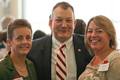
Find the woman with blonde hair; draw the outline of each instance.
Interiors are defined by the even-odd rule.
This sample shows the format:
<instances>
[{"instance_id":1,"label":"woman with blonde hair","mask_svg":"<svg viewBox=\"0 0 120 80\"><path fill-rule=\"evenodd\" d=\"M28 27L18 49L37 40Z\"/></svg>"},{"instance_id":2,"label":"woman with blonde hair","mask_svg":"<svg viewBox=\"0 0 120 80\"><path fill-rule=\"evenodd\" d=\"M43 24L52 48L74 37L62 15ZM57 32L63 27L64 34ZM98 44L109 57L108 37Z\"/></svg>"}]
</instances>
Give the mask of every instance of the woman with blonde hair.
<instances>
[{"instance_id":1,"label":"woman with blonde hair","mask_svg":"<svg viewBox=\"0 0 120 80\"><path fill-rule=\"evenodd\" d=\"M99 16L96 16L90 19L86 28L85 35L85 41L87 48L93 52L94 56L90 63L87 66L84 72L79 76L79 80L120 80L120 75L119 77L120 72L119 67L120 69L120 53L116 48L116 34L113 23L112 23L110 19L109 19L105 16L101 15L97 15Z\"/></svg>"}]
</instances>

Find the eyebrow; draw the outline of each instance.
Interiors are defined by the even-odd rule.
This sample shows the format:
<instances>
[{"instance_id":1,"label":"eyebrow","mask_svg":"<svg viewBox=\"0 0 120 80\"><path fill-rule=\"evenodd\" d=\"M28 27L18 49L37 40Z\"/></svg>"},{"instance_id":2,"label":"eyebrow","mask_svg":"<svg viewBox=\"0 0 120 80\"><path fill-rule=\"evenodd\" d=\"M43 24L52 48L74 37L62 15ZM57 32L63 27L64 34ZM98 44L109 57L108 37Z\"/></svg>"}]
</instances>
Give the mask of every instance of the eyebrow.
<instances>
[{"instance_id":1,"label":"eyebrow","mask_svg":"<svg viewBox=\"0 0 120 80\"><path fill-rule=\"evenodd\" d=\"M101 29L103 28L96 26L98 27L94 29ZM92 29L93 28L88 27L88 29Z\"/></svg>"},{"instance_id":2,"label":"eyebrow","mask_svg":"<svg viewBox=\"0 0 120 80\"><path fill-rule=\"evenodd\" d=\"M60 16L53 16L56 18L67 19L72 19L72 17L69 17L63 18Z\"/></svg>"}]
</instances>

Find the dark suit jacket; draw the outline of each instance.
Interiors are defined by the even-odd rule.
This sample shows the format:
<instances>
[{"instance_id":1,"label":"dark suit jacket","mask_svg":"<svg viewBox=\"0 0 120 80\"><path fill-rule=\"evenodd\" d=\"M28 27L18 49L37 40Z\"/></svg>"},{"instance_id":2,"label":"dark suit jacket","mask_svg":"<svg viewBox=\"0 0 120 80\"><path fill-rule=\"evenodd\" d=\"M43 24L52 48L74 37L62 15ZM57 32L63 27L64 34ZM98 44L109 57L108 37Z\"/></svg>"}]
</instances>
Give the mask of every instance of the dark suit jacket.
<instances>
[{"instance_id":1,"label":"dark suit jacket","mask_svg":"<svg viewBox=\"0 0 120 80\"><path fill-rule=\"evenodd\" d=\"M28 56L28 58L32 60L35 65L35 66L37 70L38 80L51 80L51 57L52 53L51 55L52 51L52 36L48 36L44 37L44 38L33 41L33 45L31 50ZM86 66L89 62L91 58L91 57L85 47L84 43L84 39L83 37L78 35L74 35L73 38L74 48L76 61L77 67L77 79L78 77L84 70Z\"/></svg>"}]
</instances>

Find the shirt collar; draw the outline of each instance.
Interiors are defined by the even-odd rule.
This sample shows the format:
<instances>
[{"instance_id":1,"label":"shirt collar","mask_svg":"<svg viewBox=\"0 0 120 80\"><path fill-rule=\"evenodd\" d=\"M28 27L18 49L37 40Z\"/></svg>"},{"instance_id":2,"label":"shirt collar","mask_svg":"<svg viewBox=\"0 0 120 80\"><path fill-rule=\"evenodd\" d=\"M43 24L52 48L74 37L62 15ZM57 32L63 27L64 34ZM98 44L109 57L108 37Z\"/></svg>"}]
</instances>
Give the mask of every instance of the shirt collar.
<instances>
[{"instance_id":1,"label":"shirt collar","mask_svg":"<svg viewBox=\"0 0 120 80\"><path fill-rule=\"evenodd\" d=\"M70 49L71 46L73 42L72 43L73 37L69 37L71 38L69 39L63 43L61 43L54 37L56 36L52 36L52 41L53 47L59 47L63 44L66 44L66 48L69 49Z\"/></svg>"}]
</instances>

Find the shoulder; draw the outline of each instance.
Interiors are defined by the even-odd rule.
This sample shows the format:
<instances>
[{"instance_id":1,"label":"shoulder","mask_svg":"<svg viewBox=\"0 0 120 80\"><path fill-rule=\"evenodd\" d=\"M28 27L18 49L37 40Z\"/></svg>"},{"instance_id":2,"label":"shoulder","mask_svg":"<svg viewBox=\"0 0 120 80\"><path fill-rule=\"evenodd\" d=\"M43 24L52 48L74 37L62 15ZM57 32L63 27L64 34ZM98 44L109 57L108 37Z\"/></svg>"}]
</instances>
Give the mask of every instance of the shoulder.
<instances>
[{"instance_id":1,"label":"shoulder","mask_svg":"<svg viewBox=\"0 0 120 80\"><path fill-rule=\"evenodd\" d=\"M28 55L27 56L31 61L35 61L34 60L38 62L37 58L38 59L42 59L40 58L41 56L42 53L43 55L44 51L45 51L50 48L47 46L51 46L52 42L51 35L50 37L49 35L35 40L33 40L32 45L32 47Z\"/></svg>"},{"instance_id":2,"label":"shoulder","mask_svg":"<svg viewBox=\"0 0 120 80\"><path fill-rule=\"evenodd\" d=\"M114 80L120 80L120 75L119 77L120 72L119 67L120 69L120 52L117 50L115 50L111 53L110 58L110 64L108 72L108 77L112 78L113 76Z\"/></svg>"},{"instance_id":3,"label":"shoulder","mask_svg":"<svg viewBox=\"0 0 120 80\"><path fill-rule=\"evenodd\" d=\"M6 58L1 61L0 62L0 80L8 79L6 78L11 74L12 76L11 72L14 71L12 69L12 65L10 63L10 59L8 58ZM8 75L8 73L9 73L9 74Z\"/></svg>"},{"instance_id":4,"label":"shoulder","mask_svg":"<svg viewBox=\"0 0 120 80\"><path fill-rule=\"evenodd\" d=\"M112 80L120 80L120 75L119 77L120 73L120 69L119 71L120 65L120 57L118 57L114 59L110 64L109 69L107 74L109 79L110 78Z\"/></svg>"},{"instance_id":5,"label":"shoulder","mask_svg":"<svg viewBox=\"0 0 120 80\"><path fill-rule=\"evenodd\" d=\"M31 47L30 53L33 52L33 54L37 52L40 53L38 52L45 50L43 49L49 48L47 47L52 45L52 37L49 35L46 36L39 39L33 40L32 45L32 49Z\"/></svg>"},{"instance_id":6,"label":"shoulder","mask_svg":"<svg viewBox=\"0 0 120 80\"><path fill-rule=\"evenodd\" d=\"M0 60L0 75L3 75L4 74L6 69L5 64L3 59L1 62Z\"/></svg>"},{"instance_id":7,"label":"shoulder","mask_svg":"<svg viewBox=\"0 0 120 80\"><path fill-rule=\"evenodd\" d=\"M108 57L109 60L111 64L115 64L117 63L120 64L120 51L119 50L115 50L111 52L111 53ZM120 65L119 64L119 66L120 66ZM115 62L115 63L114 63L114 62Z\"/></svg>"},{"instance_id":8,"label":"shoulder","mask_svg":"<svg viewBox=\"0 0 120 80\"><path fill-rule=\"evenodd\" d=\"M120 51L118 50L113 50L108 57L109 61L111 62L116 59L119 58L120 58Z\"/></svg>"},{"instance_id":9,"label":"shoulder","mask_svg":"<svg viewBox=\"0 0 120 80\"><path fill-rule=\"evenodd\" d=\"M33 46L36 45L46 44L46 43L51 41L52 40L50 35L47 35L47 36L34 40L33 41Z\"/></svg>"},{"instance_id":10,"label":"shoulder","mask_svg":"<svg viewBox=\"0 0 120 80\"><path fill-rule=\"evenodd\" d=\"M113 51L112 51L108 57L109 63L110 61L110 68L111 68L120 69L116 67L120 67L120 51L116 50L115 50Z\"/></svg>"},{"instance_id":11,"label":"shoulder","mask_svg":"<svg viewBox=\"0 0 120 80\"><path fill-rule=\"evenodd\" d=\"M7 66L11 64L11 61L9 56L6 56L5 58L0 61L0 71L2 67L5 68L7 68L4 66Z\"/></svg>"}]
</instances>

